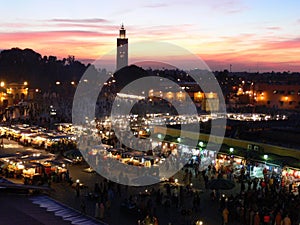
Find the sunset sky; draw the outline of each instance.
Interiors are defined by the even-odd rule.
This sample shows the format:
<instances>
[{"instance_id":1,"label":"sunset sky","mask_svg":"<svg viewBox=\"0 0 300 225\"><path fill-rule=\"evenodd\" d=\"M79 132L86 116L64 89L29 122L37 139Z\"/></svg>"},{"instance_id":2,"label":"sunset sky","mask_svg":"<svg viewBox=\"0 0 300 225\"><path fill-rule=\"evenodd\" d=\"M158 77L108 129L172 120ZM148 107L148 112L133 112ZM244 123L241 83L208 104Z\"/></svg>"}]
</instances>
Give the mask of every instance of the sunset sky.
<instances>
[{"instance_id":1,"label":"sunset sky","mask_svg":"<svg viewBox=\"0 0 300 225\"><path fill-rule=\"evenodd\" d=\"M130 43L147 40L164 41L178 45L201 57L213 70L229 69L229 65L232 64L232 71L248 71L252 72L277 71L300 71L300 0L294 0L225 0L145 1L98 1L61 0L41 1L36 0L18 1L1 1L0 28L0 49L8 49L13 47L30 48L44 55L55 55L61 58L71 55L84 62L91 62L115 48L119 27L124 23Z\"/></svg>"}]
</instances>

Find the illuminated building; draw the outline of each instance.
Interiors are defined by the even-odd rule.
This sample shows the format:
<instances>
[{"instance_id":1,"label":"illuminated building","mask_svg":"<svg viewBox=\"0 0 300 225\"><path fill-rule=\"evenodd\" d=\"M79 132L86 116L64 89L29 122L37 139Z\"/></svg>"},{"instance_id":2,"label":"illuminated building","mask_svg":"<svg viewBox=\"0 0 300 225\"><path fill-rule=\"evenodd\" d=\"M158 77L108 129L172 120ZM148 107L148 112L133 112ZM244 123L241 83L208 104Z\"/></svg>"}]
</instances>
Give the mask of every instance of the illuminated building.
<instances>
[{"instance_id":1,"label":"illuminated building","mask_svg":"<svg viewBox=\"0 0 300 225\"><path fill-rule=\"evenodd\" d=\"M259 106L264 106L270 108L286 109L295 110L300 110L300 85L298 84L274 84L260 83L255 85L255 92L253 97L254 99L255 104Z\"/></svg>"},{"instance_id":2,"label":"illuminated building","mask_svg":"<svg viewBox=\"0 0 300 225\"><path fill-rule=\"evenodd\" d=\"M161 91L157 91L153 89L149 91L149 96L150 98L159 97L163 99L168 100L171 102L174 101L185 102L187 98L188 97L189 97L193 100L195 104L199 104L200 107L201 105L201 109L208 112L215 112L219 110L219 99L217 93L214 92L204 93L200 91L195 92L191 91L165 91L167 92Z\"/></svg>"},{"instance_id":3,"label":"illuminated building","mask_svg":"<svg viewBox=\"0 0 300 225\"><path fill-rule=\"evenodd\" d=\"M0 105L5 107L10 106L17 104L22 101L25 101L33 99L33 91L28 89L28 84L27 82L21 83L23 84L17 83L13 83L5 84L5 82L1 82L0 97L1 102Z\"/></svg>"}]
</instances>

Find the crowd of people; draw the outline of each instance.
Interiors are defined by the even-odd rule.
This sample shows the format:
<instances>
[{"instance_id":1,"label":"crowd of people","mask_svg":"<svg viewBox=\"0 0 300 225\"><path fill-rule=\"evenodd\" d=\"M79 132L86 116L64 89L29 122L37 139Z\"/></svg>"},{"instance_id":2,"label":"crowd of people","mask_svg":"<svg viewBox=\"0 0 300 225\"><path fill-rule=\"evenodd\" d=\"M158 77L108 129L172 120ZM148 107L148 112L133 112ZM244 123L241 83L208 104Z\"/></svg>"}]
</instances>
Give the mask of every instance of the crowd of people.
<instances>
[{"instance_id":1,"label":"crowd of people","mask_svg":"<svg viewBox=\"0 0 300 225\"><path fill-rule=\"evenodd\" d=\"M264 177L259 179L255 178L251 179L250 176L245 175L242 172L238 180L240 183L240 190L238 193L227 196L224 195L220 196L220 191L215 189L212 193L212 201L219 200L219 212L222 217L223 224L229 224L235 221L242 225L298 225L300 221L300 198L299 194L295 195L292 191L291 185L287 186L282 183L280 178L276 178L274 174L268 174L264 168ZM216 177L223 177L223 170L216 170L212 164L203 173L204 180L208 181L207 173L212 173ZM300 193L300 184L298 187L298 193Z\"/></svg>"}]
</instances>

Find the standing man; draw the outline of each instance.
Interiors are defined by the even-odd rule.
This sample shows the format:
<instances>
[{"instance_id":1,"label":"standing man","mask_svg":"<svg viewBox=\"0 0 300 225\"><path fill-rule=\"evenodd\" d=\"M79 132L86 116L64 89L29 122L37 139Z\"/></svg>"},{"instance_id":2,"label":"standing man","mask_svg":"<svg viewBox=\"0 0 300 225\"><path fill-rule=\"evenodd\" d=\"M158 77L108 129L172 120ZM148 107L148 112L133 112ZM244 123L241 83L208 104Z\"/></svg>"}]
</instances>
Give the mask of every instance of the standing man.
<instances>
[{"instance_id":1,"label":"standing man","mask_svg":"<svg viewBox=\"0 0 300 225\"><path fill-rule=\"evenodd\" d=\"M228 223L228 218L229 212L226 206L223 210L222 214L223 218L223 225L227 225Z\"/></svg>"},{"instance_id":2,"label":"standing man","mask_svg":"<svg viewBox=\"0 0 300 225\"><path fill-rule=\"evenodd\" d=\"M275 218L275 225L281 225L282 217L280 212L278 212Z\"/></svg>"},{"instance_id":3,"label":"standing man","mask_svg":"<svg viewBox=\"0 0 300 225\"><path fill-rule=\"evenodd\" d=\"M288 214L287 214L285 218L284 217L282 225L291 225L291 221Z\"/></svg>"},{"instance_id":4,"label":"standing man","mask_svg":"<svg viewBox=\"0 0 300 225\"><path fill-rule=\"evenodd\" d=\"M75 190L76 188L76 197L79 197L80 193L80 185L78 181L76 184Z\"/></svg>"},{"instance_id":5,"label":"standing man","mask_svg":"<svg viewBox=\"0 0 300 225\"><path fill-rule=\"evenodd\" d=\"M254 217L254 224L252 225L260 225L260 217L259 212L256 212L255 216Z\"/></svg>"}]
</instances>

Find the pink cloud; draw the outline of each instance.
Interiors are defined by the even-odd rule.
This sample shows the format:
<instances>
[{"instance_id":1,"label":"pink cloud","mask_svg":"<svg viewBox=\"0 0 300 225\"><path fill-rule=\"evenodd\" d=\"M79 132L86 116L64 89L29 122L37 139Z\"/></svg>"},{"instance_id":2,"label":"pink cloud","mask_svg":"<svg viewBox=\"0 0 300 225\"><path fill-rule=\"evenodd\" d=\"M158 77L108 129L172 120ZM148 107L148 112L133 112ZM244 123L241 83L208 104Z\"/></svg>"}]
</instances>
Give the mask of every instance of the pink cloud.
<instances>
[{"instance_id":1,"label":"pink cloud","mask_svg":"<svg viewBox=\"0 0 300 225\"><path fill-rule=\"evenodd\" d=\"M248 9L248 7L244 5L244 3L240 0L227 0L223 1L214 1L218 3L215 3L212 1L207 4L212 4L211 6L213 10L217 10L226 14L233 14L242 12Z\"/></svg>"},{"instance_id":2,"label":"pink cloud","mask_svg":"<svg viewBox=\"0 0 300 225\"><path fill-rule=\"evenodd\" d=\"M103 54L110 43L106 40L112 39L117 35L113 33L106 33L86 31L70 30L65 30L63 31L50 31L22 32L0 33L0 49L6 49L14 47L26 48L30 48L42 54L47 55L55 55L59 57L65 57L68 55L74 55L75 57L90 58L97 58L101 53Z\"/></svg>"},{"instance_id":3,"label":"pink cloud","mask_svg":"<svg viewBox=\"0 0 300 225\"><path fill-rule=\"evenodd\" d=\"M144 5L145 8L160 8L170 6L168 4L162 3L154 3L150 4Z\"/></svg>"},{"instance_id":4,"label":"pink cloud","mask_svg":"<svg viewBox=\"0 0 300 225\"><path fill-rule=\"evenodd\" d=\"M206 64L207 63L211 70L222 70L226 69L229 70L230 66L231 63L232 67L232 71L237 72L237 71L256 72L265 72L276 71L280 72L285 71L299 72L300 70L300 62L296 62L292 61L288 62L272 62L262 61L258 62L244 61L229 61L231 62L220 60L205 60Z\"/></svg>"},{"instance_id":5,"label":"pink cloud","mask_svg":"<svg viewBox=\"0 0 300 225\"><path fill-rule=\"evenodd\" d=\"M111 22L105 19L100 18L96 18L80 19L67 19L59 18L61 19L56 18L54 19L49 20L47 21L54 22L71 23L106 23Z\"/></svg>"},{"instance_id":6,"label":"pink cloud","mask_svg":"<svg viewBox=\"0 0 300 225\"><path fill-rule=\"evenodd\" d=\"M117 35L113 33L104 33L88 31L72 30L65 30L63 31L44 31L20 32L0 33L0 38L1 42L17 42L22 41L22 42L30 40L32 42L37 41L35 42L48 41L63 39L81 38L100 37L113 37Z\"/></svg>"},{"instance_id":7,"label":"pink cloud","mask_svg":"<svg viewBox=\"0 0 300 225\"><path fill-rule=\"evenodd\" d=\"M276 41L265 43L262 45L262 49L267 50L285 49L298 49L300 52L300 38L294 38L296 39L292 39L283 41Z\"/></svg>"},{"instance_id":8,"label":"pink cloud","mask_svg":"<svg viewBox=\"0 0 300 225\"><path fill-rule=\"evenodd\" d=\"M53 23L49 26L58 27L69 28L73 27L80 28L90 28L95 29L93 28L100 30L113 30L117 31L120 27L119 26L111 25L96 24L92 23L82 24L84 23Z\"/></svg>"},{"instance_id":9,"label":"pink cloud","mask_svg":"<svg viewBox=\"0 0 300 225\"><path fill-rule=\"evenodd\" d=\"M281 30L283 28L276 26L270 26L272 27L267 27L268 30Z\"/></svg>"}]
</instances>

